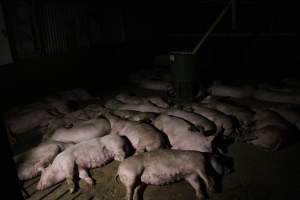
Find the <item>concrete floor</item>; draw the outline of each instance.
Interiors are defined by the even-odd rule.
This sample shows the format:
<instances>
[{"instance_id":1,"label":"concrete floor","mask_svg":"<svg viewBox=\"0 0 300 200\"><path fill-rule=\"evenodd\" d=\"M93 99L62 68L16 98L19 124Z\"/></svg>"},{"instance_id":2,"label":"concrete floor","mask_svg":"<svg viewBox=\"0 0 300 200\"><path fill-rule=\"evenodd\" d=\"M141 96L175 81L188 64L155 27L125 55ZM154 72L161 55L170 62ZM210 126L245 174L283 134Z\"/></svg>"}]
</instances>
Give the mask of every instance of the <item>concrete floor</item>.
<instances>
[{"instance_id":1,"label":"concrete floor","mask_svg":"<svg viewBox=\"0 0 300 200\"><path fill-rule=\"evenodd\" d=\"M234 143L228 146L228 151L226 155L232 158L234 163L234 170L231 174L224 176L221 185L220 191L209 196L211 200L279 200L298 199L298 192L300 192L300 159L299 155L300 149L300 142L294 144L286 147L276 152L266 152L251 145L240 143ZM118 185L114 178L119 164L119 162L114 161L101 168L90 170L92 177L96 180L96 185L91 189L82 181L79 182L79 189L73 194L69 194L65 182L56 185L44 191L36 191L35 187L40 177L25 182L25 188L31 196L28 200L121 200L125 195L125 189L122 185ZM144 200L191 200L196 199L193 189L186 182L182 181L170 185L162 186L148 186L144 193ZM24 135L19 141L22 148L18 149L18 152L23 151L34 145L39 143L40 138L40 134ZM142 91L134 90L135 93L139 93L148 94L147 91Z\"/></svg>"},{"instance_id":2,"label":"concrete floor","mask_svg":"<svg viewBox=\"0 0 300 200\"><path fill-rule=\"evenodd\" d=\"M221 191L210 196L210 200L262 200L297 199L298 192L300 192L300 164L299 160L300 144L298 143L276 152L265 152L252 146L246 144L234 143L229 148L227 154L233 158L235 171L223 178ZM25 184L25 188L31 196L28 200L84 200L121 200L125 195L125 188L117 183L114 178L119 162L115 161L101 168L91 170L91 174L97 184L92 189L87 187L86 183L79 181L79 188L74 194L69 194L65 182L61 183L41 192L34 190L39 178L27 181ZM148 186L144 193L144 200L177 200L196 199L192 188L186 182L183 181L164 186Z\"/></svg>"}]
</instances>

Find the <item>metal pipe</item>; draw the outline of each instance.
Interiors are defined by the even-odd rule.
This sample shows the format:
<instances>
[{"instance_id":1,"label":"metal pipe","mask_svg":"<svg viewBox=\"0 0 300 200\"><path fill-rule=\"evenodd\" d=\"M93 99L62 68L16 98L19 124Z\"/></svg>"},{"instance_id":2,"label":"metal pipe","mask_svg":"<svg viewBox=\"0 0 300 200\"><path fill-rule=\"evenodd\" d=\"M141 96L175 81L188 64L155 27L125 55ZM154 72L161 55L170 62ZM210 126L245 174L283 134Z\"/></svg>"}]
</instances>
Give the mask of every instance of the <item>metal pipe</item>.
<instances>
[{"instance_id":1,"label":"metal pipe","mask_svg":"<svg viewBox=\"0 0 300 200\"><path fill-rule=\"evenodd\" d=\"M199 42L195 47L192 52L192 54L195 54L198 50L203 44L206 40L207 38L214 29L218 23L219 23L226 13L228 11L229 7L233 0L229 1L228 5L224 8L220 14L214 22L209 29L202 38Z\"/></svg>"}]
</instances>

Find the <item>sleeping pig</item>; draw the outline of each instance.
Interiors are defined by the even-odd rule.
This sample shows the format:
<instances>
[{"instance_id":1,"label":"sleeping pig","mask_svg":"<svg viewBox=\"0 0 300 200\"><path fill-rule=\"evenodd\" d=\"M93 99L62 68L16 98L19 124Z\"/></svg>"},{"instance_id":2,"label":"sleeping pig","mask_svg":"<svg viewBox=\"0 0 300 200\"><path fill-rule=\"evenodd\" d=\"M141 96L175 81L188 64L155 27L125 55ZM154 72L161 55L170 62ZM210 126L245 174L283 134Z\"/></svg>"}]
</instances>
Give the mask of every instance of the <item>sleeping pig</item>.
<instances>
[{"instance_id":1,"label":"sleeping pig","mask_svg":"<svg viewBox=\"0 0 300 200\"><path fill-rule=\"evenodd\" d=\"M236 125L233 119L229 116L217 110L205 107L203 105L195 103L190 103L192 104L185 105L184 108L186 110L192 110L194 113L199 114L214 122L217 128L217 133L223 133L224 136L229 136L233 134L237 129Z\"/></svg>"},{"instance_id":2,"label":"sleeping pig","mask_svg":"<svg viewBox=\"0 0 300 200\"><path fill-rule=\"evenodd\" d=\"M206 132L213 133L216 131L216 125L211 121L201 115L183 110L174 108L170 108L172 109L168 109L164 114L181 118L191 123L195 126L200 129L202 129Z\"/></svg>"},{"instance_id":3,"label":"sleeping pig","mask_svg":"<svg viewBox=\"0 0 300 200\"><path fill-rule=\"evenodd\" d=\"M71 142L78 143L82 141L87 140L94 138L103 136L110 133L110 124L108 120L104 118L96 118L98 119L93 119L81 122L77 125L76 124L71 128L64 128L64 127L56 129L54 133L53 134L45 135L43 139L46 140L51 140L63 142Z\"/></svg>"},{"instance_id":4,"label":"sleeping pig","mask_svg":"<svg viewBox=\"0 0 300 200\"><path fill-rule=\"evenodd\" d=\"M156 117L155 113L147 112L142 112L130 110L114 110L110 112L115 115L124 119L127 119L132 121L141 122L145 122L150 121Z\"/></svg>"},{"instance_id":5,"label":"sleeping pig","mask_svg":"<svg viewBox=\"0 0 300 200\"><path fill-rule=\"evenodd\" d=\"M63 151L67 148L73 145L72 143L66 143L51 141L49 142L41 143L40 145L30 150L16 156L14 158L17 168L18 176L20 180L25 180L30 179L38 175L42 171L50 164L51 164L54 159L56 155Z\"/></svg>"},{"instance_id":6,"label":"sleeping pig","mask_svg":"<svg viewBox=\"0 0 300 200\"><path fill-rule=\"evenodd\" d=\"M139 152L152 151L157 149L166 147L167 143L164 138L162 133L160 132L150 125L145 123L140 123L132 121L122 119L109 113L104 114L104 115L109 121L111 125L111 134L118 134L118 135L127 137L136 151Z\"/></svg>"},{"instance_id":7,"label":"sleeping pig","mask_svg":"<svg viewBox=\"0 0 300 200\"><path fill-rule=\"evenodd\" d=\"M119 101L124 102L122 103L134 104L139 105L137 104L149 103L149 102L155 105L156 106L163 108L168 108L169 106L167 102L162 99L162 98L157 96L141 97L133 95L130 95L126 93L121 93L117 95L116 96L115 98Z\"/></svg>"},{"instance_id":8,"label":"sleeping pig","mask_svg":"<svg viewBox=\"0 0 300 200\"><path fill-rule=\"evenodd\" d=\"M109 100L105 103L105 107L114 110L130 110L142 112L146 112L161 113L165 112L165 109L160 107L156 106L155 105L148 102L146 102L139 104L126 104L121 102L117 100Z\"/></svg>"},{"instance_id":9,"label":"sleeping pig","mask_svg":"<svg viewBox=\"0 0 300 200\"><path fill-rule=\"evenodd\" d=\"M119 166L116 178L116 180L120 180L126 188L126 200L139 200L139 193L144 184L159 185L163 185L184 179L194 188L196 195L198 199L205 199L203 193L199 179L202 179L208 191L214 191L214 180L208 174L207 166L211 166L217 173L222 174L223 172L223 167L217 162L215 158L210 155L207 155L197 151L169 150L161 150L163 149L145 153L130 157L124 160Z\"/></svg>"},{"instance_id":10,"label":"sleeping pig","mask_svg":"<svg viewBox=\"0 0 300 200\"><path fill-rule=\"evenodd\" d=\"M113 160L113 159L121 161L127 156L128 149L128 145L127 140L117 135L107 135L102 137L84 141L73 146L61 153L54 159L53 163L46 168L42 173L41 178L37 185L37 190L42 190L55 184L66 179L68 185L71 193L75 190L74 178L74 171L78 170L79 177L91 186L93 185L93 181L91 177L87 174L87 169L93 168L100 167Z\"/></svg>"},{"instance_id":11,"label":"sleeping pig","mask_svg":"<svg viewBox=\"0 0 300 200\"><path fill-rule=\"evenodd\" d=\"M160 115L153 121L153 125L158 129L165 133L168 136L172 149L191 150L199 151L204 152L211 152L213 151L212 146L212 141L214 140L215 136L205 136L202 134L204 133L197 130L193 130L193 126L187 122L179 118L171 116L165 115Z\"/></svg>"}]
</instances>

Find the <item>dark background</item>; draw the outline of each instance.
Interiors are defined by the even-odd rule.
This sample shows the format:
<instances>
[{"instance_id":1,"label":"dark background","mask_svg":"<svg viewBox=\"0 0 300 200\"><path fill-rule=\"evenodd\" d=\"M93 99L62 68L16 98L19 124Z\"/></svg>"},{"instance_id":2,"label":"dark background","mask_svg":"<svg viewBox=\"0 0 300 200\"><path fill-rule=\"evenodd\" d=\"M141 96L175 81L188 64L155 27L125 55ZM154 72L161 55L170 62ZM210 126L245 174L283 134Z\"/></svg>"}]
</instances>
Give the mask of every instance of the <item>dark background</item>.
<instances>
[{"instance_id":1,"label":"dark background","mask_svg":"<svg viewBox=\"0 0 300 200\"><path fill-rule=\"evenodd\" d=\"M187 0L158 2L147 0L122 3L115 1L99 1L97 4L91 1L27 0L2 0L8 36L12 50L14 64L0 66L1 109L6 110L12 105L30 102L37 98L54 91L79 87L84 87L93 92L104 92L116 87L125 81L129 73L138 69L153 66L155 56L167 54L173 50L191 50L207 30L211 24L225 6L228 1L216 0ZM272 80L287 76L298 77L299 59L299 41L296 35L299 25L298 8L295 1L247 0L238 0L237 5L237 26L232 28L231 9L225 16L197 54L199 59L197 71L199 79L204 78L242 79L247 78L255 80ZM9 178L12 183L14 178Z\"/></svg>"},{"instance_id":2,"label":"dark background","mask_svg":"<svg viewBox=\"0 0 300 200\"><path fill-rule=\"evenodd\" d=\"M29 0L3 0L7 29L15 64L0 67L0 84L11 104L20 101L27 101L28 97L42 95L58 89L73 88L79 86L101 91L113 88L122 82L130 72L140 68L153 66L153 60L156 55L166 54L172 50L191 50L203 35L224 7L228 1L204 0L184 0L160 2L150 1L132 1L128 3L113 1L106 1L95 3L91 1L59 1L49 0L45 1ZM296 2L279 2L268 0L253 1L247 0L239 0L237 4L237 23L236 28L232 29L230 9L209 38L198 52L199 65L198 70L199 78L207 76L212 78L242 79L246 77L254 79L266 79L287 76L297 76L297 69L299 65L297 54L299 50L298 39L296 39L296 31L299 25Z\"/></svg>"}]
</instances>

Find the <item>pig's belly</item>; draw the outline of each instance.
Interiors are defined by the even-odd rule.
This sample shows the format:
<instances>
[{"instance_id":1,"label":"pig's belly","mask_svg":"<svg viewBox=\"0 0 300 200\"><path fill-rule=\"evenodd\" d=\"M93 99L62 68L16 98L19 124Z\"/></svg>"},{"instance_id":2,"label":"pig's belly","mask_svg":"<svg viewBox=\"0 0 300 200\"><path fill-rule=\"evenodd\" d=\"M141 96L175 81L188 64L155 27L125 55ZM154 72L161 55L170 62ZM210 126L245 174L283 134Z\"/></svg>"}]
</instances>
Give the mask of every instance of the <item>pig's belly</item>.
<instances>
[{"instance_id":1,"label":"pig's belly","mask_svg":"<svg viewBox=\"0 0 300 200\"><path fill-rule=\"evenodd\" d=\"M175 171L173 170L169 171L159 170L155 172L150 170L145 170L142 176L141 177L141 181L144 183L152 185L164 185L169 184L173 182L181 180L183 176L183 173L178 172L180 171Z\"/></svg>"}]
</instances>

